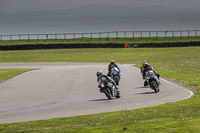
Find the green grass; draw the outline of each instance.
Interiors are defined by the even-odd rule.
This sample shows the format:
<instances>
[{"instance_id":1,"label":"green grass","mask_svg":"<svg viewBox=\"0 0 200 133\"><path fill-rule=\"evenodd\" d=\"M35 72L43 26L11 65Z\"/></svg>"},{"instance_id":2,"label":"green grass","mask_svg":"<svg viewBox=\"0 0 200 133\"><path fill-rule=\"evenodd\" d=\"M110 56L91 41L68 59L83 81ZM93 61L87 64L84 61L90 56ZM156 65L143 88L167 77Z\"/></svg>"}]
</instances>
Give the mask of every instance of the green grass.
<instances>
[{"instance_id":1,"label":"green grass","mask_svg":"<svg viewBox=\"0 0 200 133\"><path fill-rule=\"evenodd\" d=\"M192 98L173 103L169 103L152 107L145 108L126 111L121 111L109 113L103 113L92 115L88 115L54 119L19 123L7 124L0 124L0 132L73 132L114 132L131 132L135 133L142 132L146 132L185 133L196 133L200 132L200 59L200 47L180 47L178 48L133 48L101 49L103 48L95 49L72 49L50 50L41 50L19 51L0 51L0 62L108 62L112 59L115 59L117 63L132 63L136 64L136 67L140 67L142 61L147 60L162 77L167 77L177 82L181 82L185 87L193 91L196 94Z\"/></svg>"},{"instance_id":2,"label":"green grass","mask_svg":"<svg viewBox=\"0 0 200 133\"><path fill-rule=\"evenodd\" d=\"M16 76L31 70L36 70L34 69L0 69L0 83L5 81Z\"/></svg>"},{"instance_id":3,"label":"green grass","mask_svg":"<svg viewBox=\"0 0 200 133\"><path fill-rule=\"evenodd\" d=\"M32 40L34 39L30 40L25 39L23 40L8 40L0 41L0 45L14 45L31 44L53 44L70 43L127 43L131 44L140 43L157 43L174 42L187 42L196 41L200 41L200 36L194 37L196 36L190 37L141 37L143 38L139 37L131 38L133 37L125 38L87 38L69 39L42 39L36 40L38 39Z\"/></svg>"}]
</instances>

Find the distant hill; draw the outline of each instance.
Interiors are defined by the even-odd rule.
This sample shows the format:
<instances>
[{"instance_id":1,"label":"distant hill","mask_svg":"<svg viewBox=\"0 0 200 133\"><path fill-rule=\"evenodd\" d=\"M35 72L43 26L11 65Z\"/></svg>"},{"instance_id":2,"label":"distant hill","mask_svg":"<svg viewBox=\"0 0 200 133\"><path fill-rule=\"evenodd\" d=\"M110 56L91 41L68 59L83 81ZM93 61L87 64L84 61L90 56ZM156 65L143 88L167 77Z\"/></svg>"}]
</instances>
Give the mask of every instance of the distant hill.
<instances>
[{"instance_id":1,"label":"distant hill","mask_svg":"<svg viewBox=\"0 0 200 133\"><path fill-rule=\"evenodd\" d=\"M54 19L62 20L75 21L85 21L92 20L90 21L111 20L132 19L141 19L141 18L145 19L168 18L172 18L189 17L193 16L200 17L200 10L198 9L189 9L175 8L163 6L158 6L140 7L134 8L126 7L114 6L103 4L101 5L95 5L85 6L68 10L59 10L39 11L31 11L27 12L11 13L6 14L0 12L0 18L1 20L12 19L18 19L22 20L31 19L49 19L47 20Z\"/></svg>"}]
</instances>

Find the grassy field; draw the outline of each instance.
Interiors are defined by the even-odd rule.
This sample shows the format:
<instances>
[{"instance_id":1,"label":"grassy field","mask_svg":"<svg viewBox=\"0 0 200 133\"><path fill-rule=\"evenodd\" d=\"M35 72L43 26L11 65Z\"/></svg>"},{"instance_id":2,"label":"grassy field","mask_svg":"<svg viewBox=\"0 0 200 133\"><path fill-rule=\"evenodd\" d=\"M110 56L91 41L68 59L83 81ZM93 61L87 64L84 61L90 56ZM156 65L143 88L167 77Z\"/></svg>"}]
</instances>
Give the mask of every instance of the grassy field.
<instances>
[{"instance_id":1,"label":"grassy field","mask_svg":"<svg viewBox=\"0 0 200 133\"><path fill-rule=\"evenodd\" d=\"M17 76L15 75L19 75L25 72L32 70L35 70L33 69L0 69L0 83L5 81L11 78Z\"/></svg>"},{"instance_id":2,"label":"grassy field","mask_svg":"<svg viewBox=\"0 0 200 133\"><path fill-rule=\"evenodd\" d=\"M131 132L135 133L142 132L149 132L184 133L196 133L200 132L200 59L200 47L180 47L178 48L133 48L101 49L103 48L95 49L73 49L41 50L19 51L0 51L0 62L108 62L112 59L115 59L117 63L132 63L136 64L136 67L140 67L142 61L147 60L162 77L167 77L193 91L196 94L192 98L177 102L145 108L126 111L121 111L109 113L100 113L100 114L71 117L55 119L27 122L8 124L0 124L0 132L71 132L112 132L114 133L119 132ZM12 71L5 72L0 75L1 81L3 76L12 73Z\"/></svg>"},{"instance_id":3,"label":"grassy field","mask_svg":"<svg viewBox=\"0 0 200 133\"><path fill-rule=\"evenodd\" d=\"M11 40L0 41L0 45L14 45L31 44L55 44L72 43L127 43L131 44L140 43L157 43L174 42L187 42L196 41L200 41L200 36L196 36L198 37L146 37L124 38L87 38L69 39L44 39L36 40L38 39L32 40Z\"/></svg>"}]
</instances>

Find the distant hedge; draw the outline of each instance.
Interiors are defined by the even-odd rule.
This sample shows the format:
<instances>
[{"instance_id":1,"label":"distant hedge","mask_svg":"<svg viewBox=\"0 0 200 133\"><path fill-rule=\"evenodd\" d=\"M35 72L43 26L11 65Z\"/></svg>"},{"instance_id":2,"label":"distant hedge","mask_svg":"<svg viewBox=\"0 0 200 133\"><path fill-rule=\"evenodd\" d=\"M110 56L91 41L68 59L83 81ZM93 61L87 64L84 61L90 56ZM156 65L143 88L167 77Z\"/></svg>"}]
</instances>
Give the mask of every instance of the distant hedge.
<instances>
[{"instance_id":1,"label":"distant hedge","mask_svg":"<svg viewBox=\"0 0 200 133\"><path fill-rule=\"evenodd\" d=\"M59 49L76 48L124 48L125 46L125 44L123 43L80 43L82 44L79 43L75 44L30 44L16 45L12 45L6 46L8 45L2 46L0 46L0 50L28 50L45 49ZM195 46L200 46L200 42L171 42L167 43L152 43L134 44L128 44L128 47L132 47L136 48L143 47L178 47Z\"/></svg>"},{"instance_id":2,"label":"distant hedge","mask_svg":"<svg viewBox=\"0 0 200 133\"><path fill-rule=\"evenodd\" d=\"M58 49L75 48L120 48L124 47L124 44L112 43L107 43L103 44L103 43L94 44L90 43L84 44L80 43L82 44L29 44L17 45L1 46L0 45L0 50L28 50L45 49Z\"/></svg>"}]
</instances>

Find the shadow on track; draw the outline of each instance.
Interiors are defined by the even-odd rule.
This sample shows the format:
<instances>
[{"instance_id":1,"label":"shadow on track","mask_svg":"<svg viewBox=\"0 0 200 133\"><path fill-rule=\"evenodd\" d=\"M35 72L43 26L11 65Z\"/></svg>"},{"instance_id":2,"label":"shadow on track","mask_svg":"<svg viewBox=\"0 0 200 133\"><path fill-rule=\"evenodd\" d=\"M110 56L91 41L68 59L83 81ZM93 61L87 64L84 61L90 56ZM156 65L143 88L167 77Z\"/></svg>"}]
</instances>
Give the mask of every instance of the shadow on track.
<instances>
[{"instance_id":1,"label":"shadow on track","mask_svg":"<svg viewBox=\"0 0 200 133\"><path fill-rule=\"evenodd\" d=\"M135 89L147 88L149 87L143 87L145 86L141 87L136 87Z\"/></svg>"},{"instance_id":2,"label":"shadow on track","mask_svg":"<svg viewBox=\"0 0 200 133\"><path fill-rule=\"evenodd\" d=\"M103 101L112 100L110 99L98 99L94 100L89 100L92 101Z\"/></svg>"},{"instance_id":3,"label":"shadow on track","mask_svg":"<svg viewBox=\"0 0 200 133\"><path fill-rule=\"evenodd\" d=\"M143 93L138 93L134 95L146 94L155 94L155 92L145 92Z\"/></svg>"}]
</instances>

